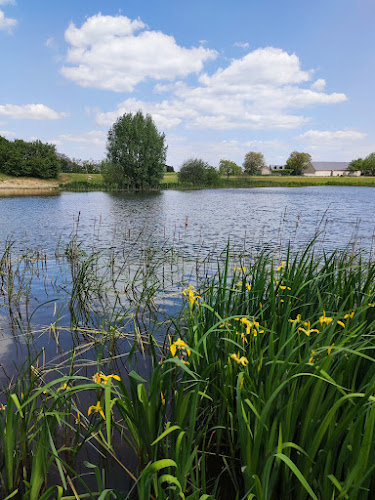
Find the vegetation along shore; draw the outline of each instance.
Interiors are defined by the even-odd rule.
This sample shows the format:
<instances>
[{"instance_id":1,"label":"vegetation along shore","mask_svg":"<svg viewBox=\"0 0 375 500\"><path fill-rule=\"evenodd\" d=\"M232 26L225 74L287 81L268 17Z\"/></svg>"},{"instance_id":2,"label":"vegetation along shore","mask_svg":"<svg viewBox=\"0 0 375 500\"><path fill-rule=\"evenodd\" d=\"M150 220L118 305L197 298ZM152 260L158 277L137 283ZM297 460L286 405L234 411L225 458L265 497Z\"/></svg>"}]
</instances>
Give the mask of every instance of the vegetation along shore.
<instances>
[{"instance_id":1,"label":"vegetation along shore","mask_svg":"<svg viewBox=\"0 0 375 500\"><path fill-rule=\"evenodd\" d=\"M231 188L270 187L293 187L316 186L327 186L331 185L342 186L354 186L375 187L375 177L320 177L286 176L274 175L262 176L258 175L245 178L241 176L228 179L225 177L221 177L218 183L208 187L213 188ZM111 186L109 186L104 183L102 174L70 173L61 173L57 179L50 179L46 180L38 178L26 177L16 177L0 174L0 196L2 192L24 191L26 195L29 190L52 190L57 192L67 190L74 191L111 190ZM160 186L161 189L192 189L207 188L206 185L198 186L194 186L178 182L177 173L166 173ZM112 187L113 190L118 190L118 187Z\"/></svg>"},{"instance_id":2,"label":"vegetation along shore","mask_svg":"<svg viewBox=\"0 0 375 500\"><path fill-rule=\"evenodd\" d=\"M230 259L230 249L215 271L194 284L180 283L181 309L170 317L155 316L155 293L163 286L154 271L163 265L159 260L149 260L147 267L124 279L124 265L96 254L85 254L74 239L60 256L72 269L70 286L65 279L70 320L64 321L48 295L50 315L45 326L33 326L32 293L34 280L44 280L47 287L52 286L42 256L30 253L16 256L11 243L3 249L0 260L2 326L8 323L13 340L28 344L28 358L15 374L4 378L0 404L0 490L2 499L52 500L95 499L243 499L272 500L278 498L294 500L345 498L361 500L373 498L375 451L374 423L375 419L375 264L368 256L345 251L319 256L311 244L295 256L289 251L282 262L271 253L261 252L256 256ZM72 347L49 361L44 350L37 354L35 344L43 335L57 346L69 337ZM140 328L142 312L149 311L147 330ZM159 332L152 334L152 325L158 326Z\"/></svg>"}]
</instances>

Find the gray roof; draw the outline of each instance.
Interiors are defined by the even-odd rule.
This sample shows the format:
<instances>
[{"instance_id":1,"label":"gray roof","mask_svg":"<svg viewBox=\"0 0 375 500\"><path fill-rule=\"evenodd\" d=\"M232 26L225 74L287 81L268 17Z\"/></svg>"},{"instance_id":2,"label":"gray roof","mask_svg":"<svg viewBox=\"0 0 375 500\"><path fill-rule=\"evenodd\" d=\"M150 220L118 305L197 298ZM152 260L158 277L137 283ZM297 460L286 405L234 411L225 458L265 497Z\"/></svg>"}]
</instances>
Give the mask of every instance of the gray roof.
<instances>
[{"instance_id":1,"label":"gray roof","mask_svg":"<svg viewBox=\"0 0 375 500\"><path fill-rule=\"evenodd\" d=\"M329 171L334 170L332 171L342 170L346 170L349 164L349 162L318 162L312 161L314 162L310 162L316 171L320 170L321 171Z\"/></svg>"}]
</instances>

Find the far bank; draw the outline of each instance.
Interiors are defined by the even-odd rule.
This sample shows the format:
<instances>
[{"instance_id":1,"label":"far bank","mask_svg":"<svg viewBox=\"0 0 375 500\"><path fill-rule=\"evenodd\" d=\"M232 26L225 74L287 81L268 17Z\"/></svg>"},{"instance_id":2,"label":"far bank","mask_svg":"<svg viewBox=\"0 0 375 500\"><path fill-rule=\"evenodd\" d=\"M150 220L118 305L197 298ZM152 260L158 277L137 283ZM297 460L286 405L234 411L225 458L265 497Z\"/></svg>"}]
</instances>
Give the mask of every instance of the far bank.
<instances>
[{"instance_id":1,"label":"far bank","mask_svg":"<svg viewBox=\"0 0 375 500\"><path fill-rule=\"evenodd\" d=\"M213 186L195 186L187 184L182 184L178 182L177 173L166 173L160 188L163 189L179 189L183 190L190 189L222 188L267 187L294 187L335 185L340 186L358 186L375 187L375 177L362 176L360 177L351 177L347 176L339 177L316 177L272 175L264 176L240 176L227 178L221 177L219 183ZM102 174L62 173L55 179L50 179L46 180L32 177L20 177L8 176L0 174L0 194L13 190L17 191L24 190L26 194L34 190L58 191L63 190L81 191L88 190L101 190L105 191L116 190L116 186L109 186L104 183Z\"/></svg>"}]
</instances>

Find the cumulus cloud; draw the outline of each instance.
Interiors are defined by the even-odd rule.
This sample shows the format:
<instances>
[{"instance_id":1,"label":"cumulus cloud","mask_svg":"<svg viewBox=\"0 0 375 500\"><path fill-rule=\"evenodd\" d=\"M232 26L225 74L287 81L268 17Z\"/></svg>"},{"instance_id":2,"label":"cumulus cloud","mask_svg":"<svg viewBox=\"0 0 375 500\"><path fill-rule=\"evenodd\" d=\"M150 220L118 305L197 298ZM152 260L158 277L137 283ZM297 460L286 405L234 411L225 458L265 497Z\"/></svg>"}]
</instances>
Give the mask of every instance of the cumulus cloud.
<instances>
[{"instance_id":1,"label":"cumulus cloud","mask_svg":"<svg viewBox=\"0 0 375 500\"><path fill-rule=\"evenodd\" d=\"M297 56L276 48L270 47L252 51L241 58L232 60L225 68L219 68L211 75L204 73L199 76L197 85L188 85L182 81L155 84L154 94L163 94L162 100L150 102L130 98L119 104L116 110L108 112L96 111L96 122L101 125L110 125L122 114L141 110L152 115L158 127L166 130L182 124L189 128L224 130L239 129L291 129L299 127L309 121L309 117L298 111L312 106L333 104L343 102L348 98L342 93L327 93L322 90L325 83L323 79L317 80L313 88L304 88L305 84L310 82L313 72L303 70Z\"/></svg>"},{"instance_id":2,"label":"cumulus cloud","mask_svg":"<svg viewBox=\"0 0 375 500\"><path fill-rule=\"evenodd\" d=\"M15 19L6 17L3 11L1 9L0 12L0 30L8 31L10 33L15 26L17 25L18 21Z\"/></svg>"},{"instance_id":3,"label":"cumulus cloud","mask_svg":"<svg viewBox=\"0 0 375 500\"><path fill-rule=\"evenodd\" d=\"M13 119L20 119L43 120L54 120L62 118L68 116L68 114L63 112L57 112L50 108L42 104L34 104L20 105L6 104L4 105L0 105L0 116L7 116Z\"/></svg>"},{"instance_id":4,"label":"cumulus cloud","mask_svg":"<svg viewBox=\"0 0 375 500\"><path fill-rule=\"evenodd\" d=\"M165 94L162 99L151 102L130 98L120 103L114 111L104 112L99 110L95 111L97 124L110 126L121 114L141 110L152 115L158 127L168 129L184 124L188 128L203 128L226 130L238 128L263 129L293 129L309 121L309 117L297 111L311 106L344 102L347 98L344 93L325 93L325 80L321 78L311 83L314 71L303 69L298 56L275 47L260 48L250 51L242 57L234 59L211 74L203 71L204 63L217 57L217 52L201 46L190 48L179 46L174 38L159 31L152 31L139 19L132 20L122 15L105 16L100 13L89 18L79 27L71 23L64 34L69 46L65 66L60 70L64 76L82 86L100 88L115 91L132 92L138 84L150 79L155 81L154 94ZM197 83L188 85L183 79L192 73L197 75ZM239 47L248 48L248 43L236 42Z\"/></svg>"},{"instance_id":5,"label":"cumulus cloud","mask_svg":"<svg viewBox=\"0 0 375 500\"><path fill-rule=\"evenodd\" d=\"M70 46L66 58L67 64L61 70L62 74L67 78L84 87L91 87L123 92L130 92L134 90L135 86L146 79L163 80L173 80L178 77L184 77L192 73L197 73L201 71L205 62L218 56L216 51L200 47L187 48L179 46L174 38L159 31L150 31L140 19L132 20L124 16L105 16L98 14L91 17L79 28L71 23L65 33L65 38Z\"/></svg>"},{"instance_id":6,"label":"cumulus cloud","mask_svg":"<svg viewBox=\"0 0 375 500\"><path fill-rule=\"evenodd\" d=\"M324 143L324 145L331 144L335 146L340 143L354 142L365 138L367 134L354 130L332 131L310 130L299 136L300 139L308 141L312 143L317 143L321 144Z\"/></svg>"}]
</instances>

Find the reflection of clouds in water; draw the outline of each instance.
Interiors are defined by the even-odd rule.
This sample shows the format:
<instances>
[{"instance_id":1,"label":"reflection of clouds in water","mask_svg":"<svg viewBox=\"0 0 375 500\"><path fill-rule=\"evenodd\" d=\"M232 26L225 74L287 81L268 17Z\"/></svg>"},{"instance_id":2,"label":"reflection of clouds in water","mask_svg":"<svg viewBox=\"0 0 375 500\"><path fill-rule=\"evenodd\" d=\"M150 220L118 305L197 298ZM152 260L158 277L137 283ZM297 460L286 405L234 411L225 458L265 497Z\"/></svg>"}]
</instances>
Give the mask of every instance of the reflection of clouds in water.
<instances>
[{"instance_id":1,"label":"reflection of clouds in water","mask_svg":"<svg viewBox=\"0 0 375 500\"><path fill-rule=\"evenodd\" d=\"M7 235L13 234L13 239L31 247L43 247L52 257L59 242L62 249L67 244L78 225L78 238L87 250L98 249L107 250L113 246L116 251L131 250L134 256L139 256L142 246L160 244L176 248L185 256L195 258L199 251L201 258L213 251L218 255L224 250L229 239L235 250L240 251L246 246L249 250L265 247L271 248L295 238L296 243L300 248L312 240L319 228L324 234L324 248L328 251L345 248L355 233L358 225L357 235L360 245L370 249L372 232L375 226L375 204L374 189L365 187L319 186L320 187L234 189L183 191L168 191L146 194L114 194L98 192L84 193L64 193L60 196L0 199L0 213L4 216L0 236L4 241ZM184 225L188 216L189 224ZM297 219L300 223L296 229Z\"/></svg>"}]
</instances>

